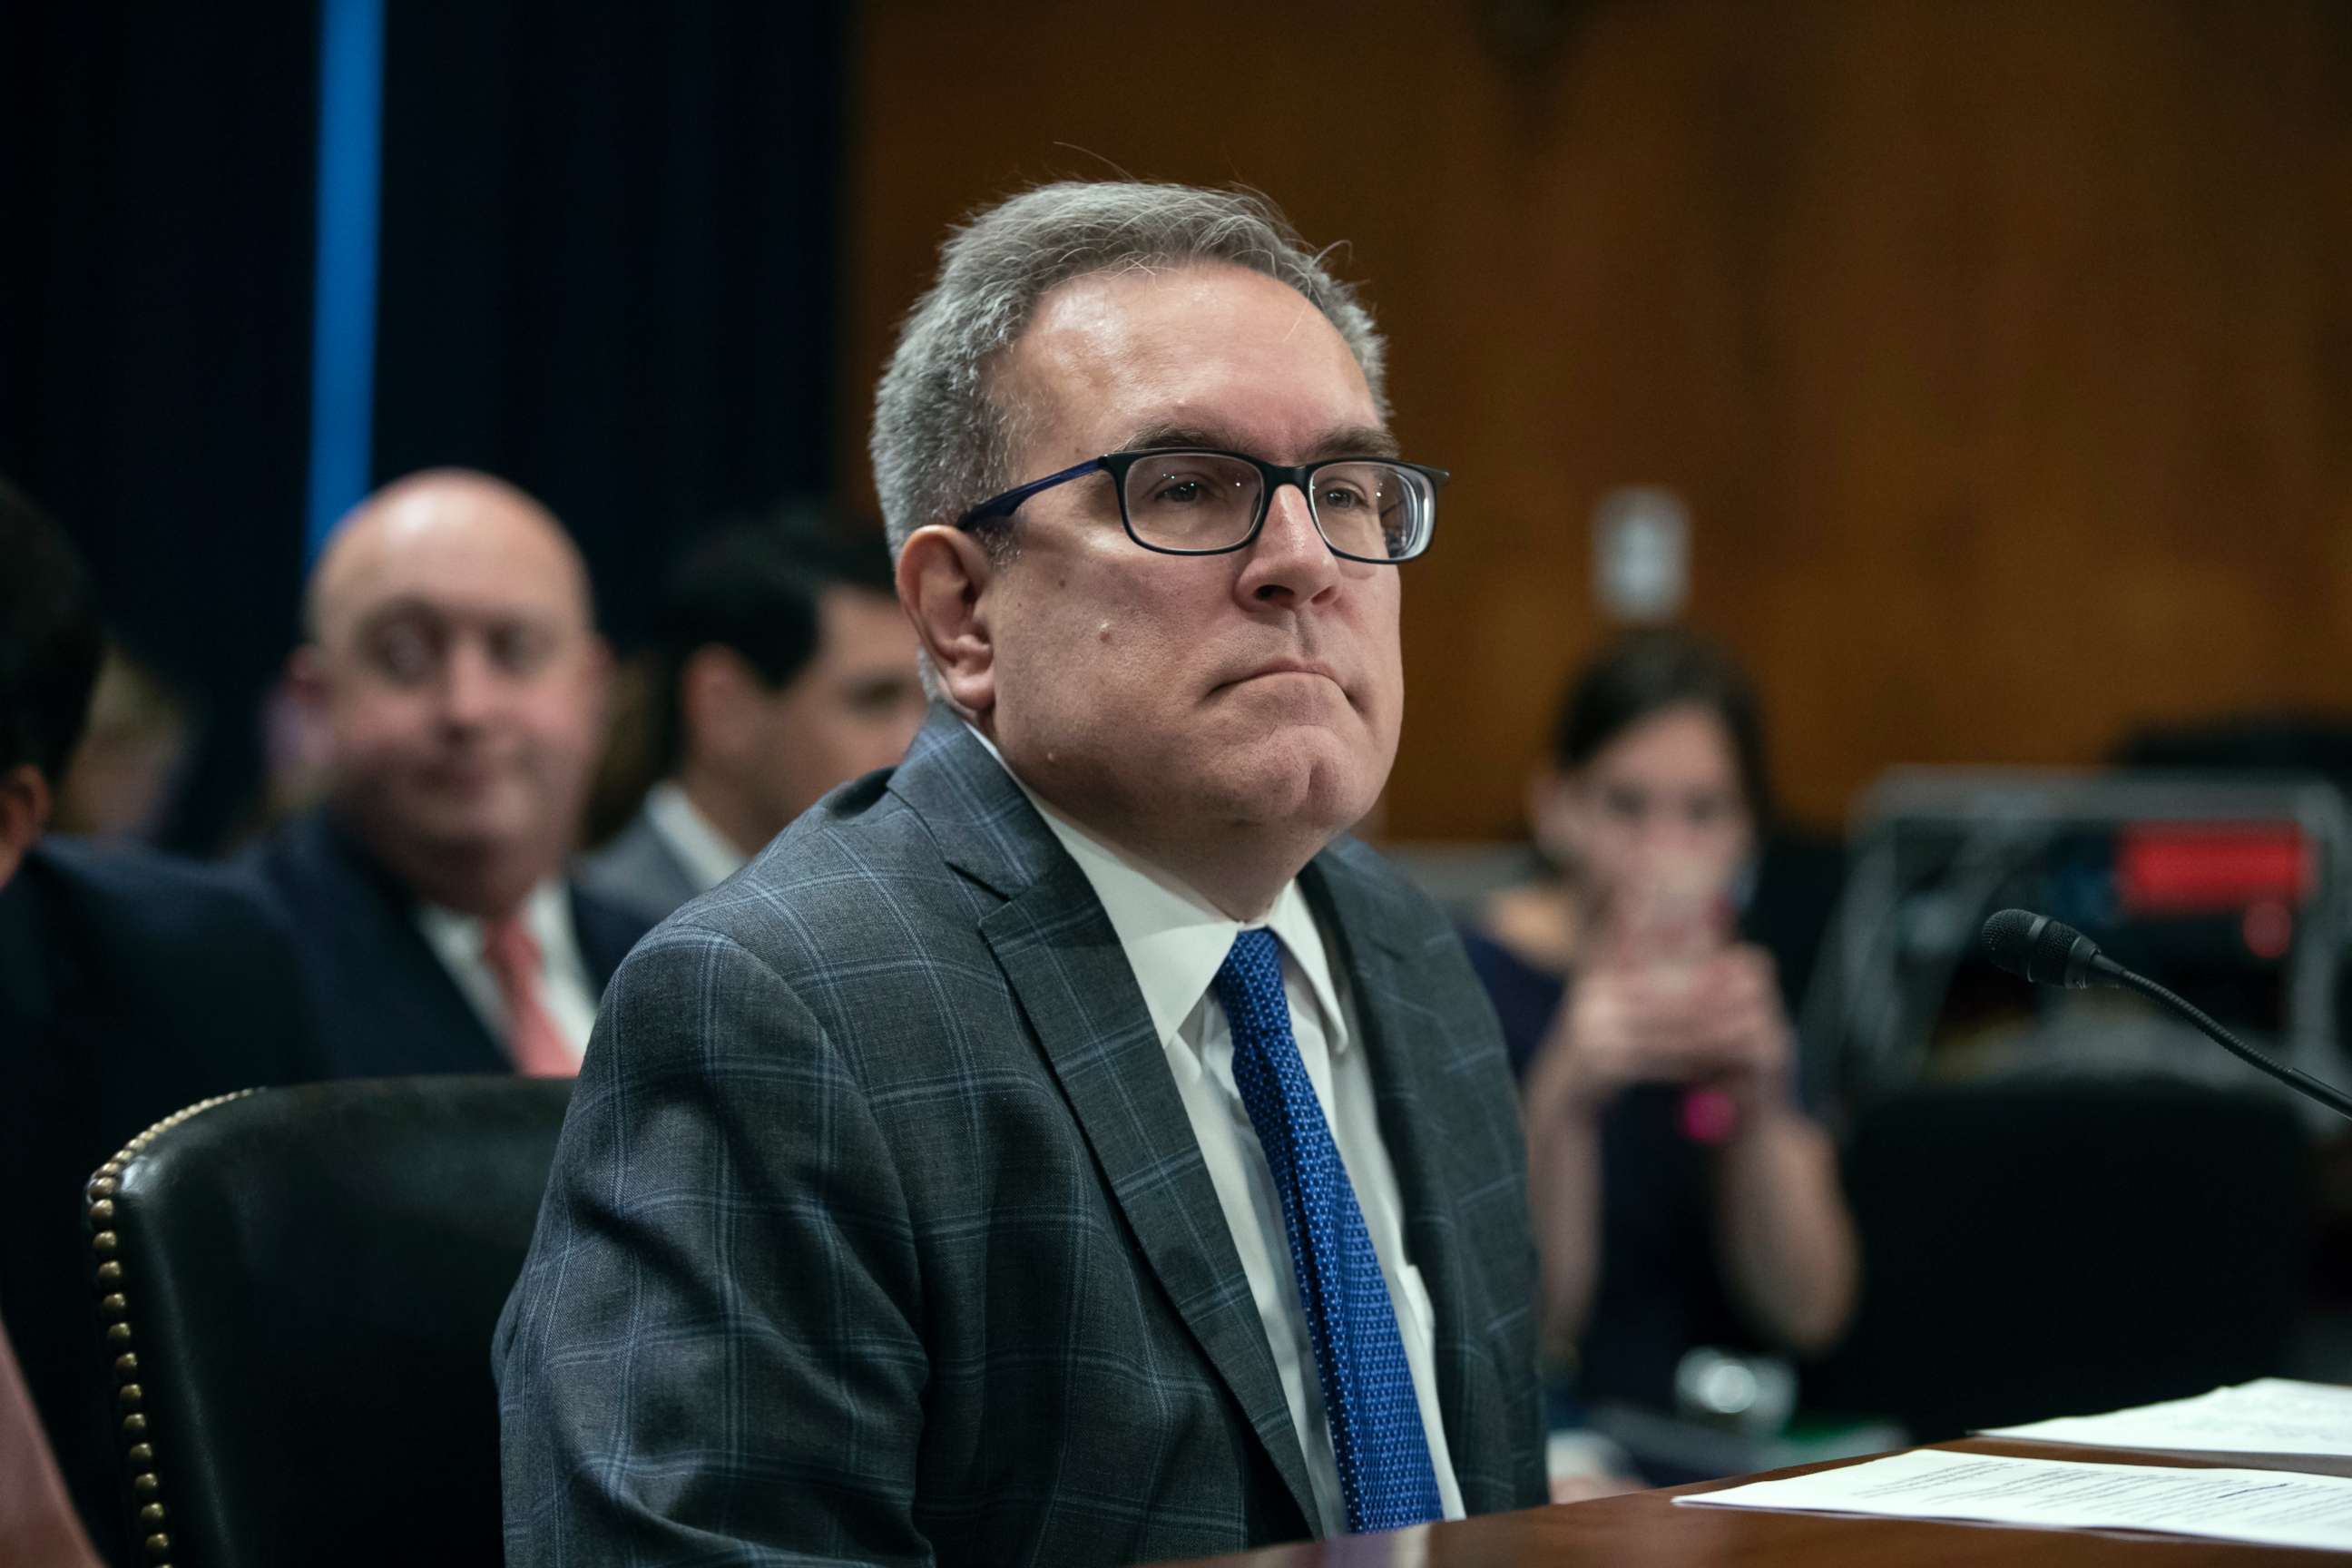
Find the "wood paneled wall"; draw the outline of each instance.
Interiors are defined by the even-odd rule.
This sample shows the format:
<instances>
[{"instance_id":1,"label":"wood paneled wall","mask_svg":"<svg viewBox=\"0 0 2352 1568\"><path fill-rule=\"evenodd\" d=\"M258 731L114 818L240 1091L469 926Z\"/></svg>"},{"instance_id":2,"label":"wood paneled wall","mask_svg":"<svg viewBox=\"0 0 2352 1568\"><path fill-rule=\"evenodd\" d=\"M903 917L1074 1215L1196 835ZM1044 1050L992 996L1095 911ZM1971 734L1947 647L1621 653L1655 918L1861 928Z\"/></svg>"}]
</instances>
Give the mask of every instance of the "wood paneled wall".
<instances>
[{"instance_id":1,"label":"wood paneled wall","mask_svg":"<svg viewBox=\"0 0 2352 1568\"><path fill-rule=\"evenodd\" d=\"M1037 178L1108 173L1262 187L1318 242L1341 238L1393 342L1393 392L1408 451L1456 470L1437 550L1407 571L1408 720L1389 825L1402 837L1506 834L1560 682L1608 629L1592 606L1589 517L1601 493L1630 481L1672 486L1695 515L1692 623L1751 660L1768 698L1780 787L1800 816L1834 822L1858 787L1895 762L2088 763L2135 722L2289 705L2352 710L2352 6L2324 0L1824 0L1780 5L1702 0L1482 0L1453 4L870 0L856 56L841 384L842 473L861 475L873 377L950 220Z\"/></svg>"}]
</instances>

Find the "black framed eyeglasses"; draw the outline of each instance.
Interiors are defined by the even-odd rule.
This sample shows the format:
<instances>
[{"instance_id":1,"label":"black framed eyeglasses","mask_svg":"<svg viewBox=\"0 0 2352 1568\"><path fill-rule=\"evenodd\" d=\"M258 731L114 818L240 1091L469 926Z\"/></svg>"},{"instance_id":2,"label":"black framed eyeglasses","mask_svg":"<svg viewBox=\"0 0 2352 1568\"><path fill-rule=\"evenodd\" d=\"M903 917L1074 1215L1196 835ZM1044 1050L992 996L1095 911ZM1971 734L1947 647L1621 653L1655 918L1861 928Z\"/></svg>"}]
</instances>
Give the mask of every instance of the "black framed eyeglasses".
<instances>
[{"instance_id":1,"label":"black framed eyeglasses","mask_svg":"<svg viewBox=\"0 0 2352 1568\"><path fill-rule=\"evenodd\" d=\"M1286 484L1300 489L1319 533L1334 554L1351 561L1393 564L1423 553L1433 534L1437 491L1450 478L1446 470L1385 458L1343 458L1295 466L1277 465L1234 451L1187 448L1131 450L1107 454L994 496L963 514L957 526L968 529L1012 517L1021 505L1043 490L1098 472L1109 474L1119 499L1123 526L1133 542L1150 551L1178 555L1209 555L1242 550L1258 536L1276 489Z\"/></svg>"}]
</instances>

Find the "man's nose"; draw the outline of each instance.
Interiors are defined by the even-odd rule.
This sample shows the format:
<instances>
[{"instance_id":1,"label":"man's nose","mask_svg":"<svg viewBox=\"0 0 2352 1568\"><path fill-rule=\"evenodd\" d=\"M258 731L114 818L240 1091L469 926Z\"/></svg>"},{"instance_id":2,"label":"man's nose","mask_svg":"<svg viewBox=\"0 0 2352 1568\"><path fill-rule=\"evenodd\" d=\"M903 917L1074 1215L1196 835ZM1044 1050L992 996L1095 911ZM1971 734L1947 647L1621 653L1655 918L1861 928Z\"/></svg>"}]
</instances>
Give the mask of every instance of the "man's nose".
<instances>
[{"instance_id":1,"label":"man's nose","mask_svg":"<svg viewBox=\"0 0 2352 1568\"><path fill-rule=\"evenodd\" d=\"M1239 592L1248 601L1300 604L1318 599L1333 589L1339 581L1339 563L1318 530L1305 492L1296 485L1277 486L1268 502L1268 511L1236 585Z\"/></svg>"},{"instance_id":2,"label":"man's nose","mask_svg":"<svg viewBox=\"0 0 2352 1568\"><path fill-rule=\"evenodd\" d=\"M443 671L442 701L445 719L451 724L463 727L479 724L487 720L499 702L503 680L486 650L462 640L449 651Z\"/></svg>"},{"instance_id":3,"label":"man's nose","mask_svg":"<svg viewBox=\"0 0 2352 1568\"><path fill-rule=\"evenodd\" d=\"M1689 837L1686 826L1674 812L1654 806L1645 811L1640 821L1638 829L1641 843L1645 849L1657 853L1672 853L1681 848Z\"/></svg>"}]
</instances>

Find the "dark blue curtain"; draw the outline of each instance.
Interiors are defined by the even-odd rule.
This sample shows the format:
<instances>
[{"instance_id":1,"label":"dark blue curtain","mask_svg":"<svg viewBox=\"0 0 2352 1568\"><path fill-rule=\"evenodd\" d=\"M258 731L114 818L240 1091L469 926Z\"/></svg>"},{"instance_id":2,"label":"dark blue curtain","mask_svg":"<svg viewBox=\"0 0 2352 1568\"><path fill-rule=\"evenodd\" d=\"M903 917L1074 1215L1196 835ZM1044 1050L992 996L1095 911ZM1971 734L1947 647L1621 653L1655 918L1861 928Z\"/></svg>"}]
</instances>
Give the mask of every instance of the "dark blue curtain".
<instances>
[{"instance_id":1,"label":"dark blue curtain","mask_svg":"<svg viewBox=\"0 0 2352 1568\"><path fill-rule=\"evenodd\" d=\"M317 15L314 5L200 6L26 4L0 4L0 467L60 517L89 559L116 637L187 691L205 736L182 785L199 819L165 825L165 837L208 837L254 776L254 700L290 638L300 567L315 171Z\"/></svg>"},{"instance_id":2,"label":"dark blue curtain","mask_svg":"<svg viewBox=\"0 0 2352 1568\"><path fill-rule=\"evenodd\" d=\"M827 486L845 15L840 4L586 0L402 4L387 6L373 468L377 481L427 464L465 463L502 474L544 498L582 539L609 629L633 640L675 533L714 513L751 511ZM161 838L199 851L217 844L249 805L257 773L255 702L292 642L301 570L315 205L319 23L316 4L236 7L0 3L0 468L65 519L92 561L117 636L197 698L208 721Z\"/></svg>"},{"instance_id":3,"label":"dark blue curtain","mask_svg":"<svg viewBox=\"0 0 2352 1568\"><path fill-rule=\"evenodd\" d=\"M826 485L844 29L836 6L800 4L646 5L640 0L537 0L503 5L395 4L388 9L375 450L380 478L445 462L497 471L542 498L565 520L588 552L608 627L626 645L642 630L673 538L714 514L752 511Z\"/></svg>"}]
</instances>

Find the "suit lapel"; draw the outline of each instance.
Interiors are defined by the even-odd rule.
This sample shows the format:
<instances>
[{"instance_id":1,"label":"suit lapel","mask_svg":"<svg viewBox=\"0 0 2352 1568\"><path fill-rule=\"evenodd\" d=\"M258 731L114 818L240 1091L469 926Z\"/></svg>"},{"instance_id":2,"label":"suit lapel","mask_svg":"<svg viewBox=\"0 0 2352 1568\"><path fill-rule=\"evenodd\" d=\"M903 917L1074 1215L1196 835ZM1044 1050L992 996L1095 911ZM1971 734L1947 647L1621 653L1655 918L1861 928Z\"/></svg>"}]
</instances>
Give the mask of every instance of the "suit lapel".
<instances>
[{"instance_id":1,"label":"suit lapel","mask_svg":"<svg viewBox=\"0 0 2352 1568\"><path fill-rule=\"evenodd\" d=\"M566 905L581 955L599 998L627 953L649 928L649 921L593 893L575 880L566 879Z\"/></svg>"},{"instance_id":2,"label":"suit lapel","mask_svg":"<svg viewBox=\"0 0 2352 1568\"><path fill-rule=\"evenodd\" d=\"M351 998L328 994L320 999L331 1033L326 1046L341 1074L360 1076L436 1071L496 1072L511 1070L508 1056L416 925L411 900L352 838L320 813L297 828L294 865L310 885L303 919L315 921L337 946L355 992ZM351 1031L352 1038L333 1038L335 1019Z\"/></svg>"},{"instance_id":3,"label":"suit lapel","mask_svg":"<svg viewBox=\"0 0 2352 1568\"><path fill-rule=\"evenodd\" d=\"M1440 1407L1452 1450L1458 1457L1475 1451L1465 1427L1469 1404L1465 1380L1472 1374L1478 1321L1459 1245L1454 1199L1469 1181L1457 1143L1444 1131L1457 1122L1444 1111L1461 1092L1446 1079L1444 1044L1427 1018L1415 1018L1403 954L1391 946L1391 934L1413 925L1383 889L1327 850L1302 875L1302 886L1341 952L1371 1073L1381 1135L1399 1184L1407 1247L1431 1297Z\"/></svg>"},{"instance_id":4,"label":"suit lapel","mask_svg":"<svg viewBox=\"0 0 2352 1568\"><path fill-rule=\"evenodd\" d=\"M980 921L980 930L1002 967L1149 1267L1241 1408L1310 1528L1318 1517L1297 1432L1258 1312L1215 1191L1128 958L1084 873L1064 852L1008 774L951 715L939 715L926 728L889 785L929 822L950 863L1005 898Z\"/></svg>"}]
</instances>

